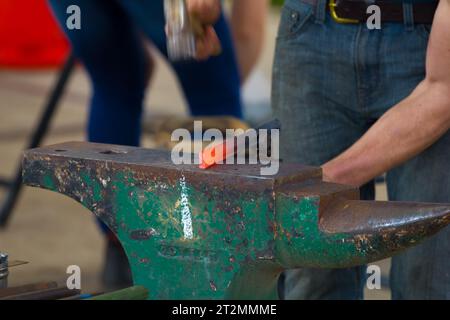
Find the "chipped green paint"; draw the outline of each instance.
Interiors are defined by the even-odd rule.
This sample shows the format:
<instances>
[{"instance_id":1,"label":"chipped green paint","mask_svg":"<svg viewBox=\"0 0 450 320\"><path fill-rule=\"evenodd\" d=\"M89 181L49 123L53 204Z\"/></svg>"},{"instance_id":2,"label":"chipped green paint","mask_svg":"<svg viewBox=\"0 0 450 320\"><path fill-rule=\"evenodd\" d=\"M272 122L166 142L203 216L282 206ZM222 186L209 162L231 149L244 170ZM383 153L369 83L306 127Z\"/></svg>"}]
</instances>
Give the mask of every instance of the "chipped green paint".
<instances>
[{"instance_id":1,"label":"chipped green paint","mask_svg":"<svg viewBox=\"0 0 450 320\"><path fill-rule=\"evenodd\" d=\"M234 199L233 204L239 208L239 213L232 215L216 208L223 206L223 192L221 198L207 197L192 186L188 186L188 199L192 217L193 238L189 239L184 235L180 203L183 191L179 183L173 185L165 184L165 189L158 188L160 182L149 181L145 186L131 178L132 174L119 173L112 180L118 183L113 183L116 191L114 201L117 216L118 236L127 252L134 276L135 284L158 288L158 290L150 290L150 297L155 299L212 298L220 298L228 295L232 296L230 285L239 274L241 264L245 264L246 260L256 260L257 252L266 250L274 237L264 229L258 221L261 217L270 215L268 201L254 195L245 194L239 199ZM147 239L132 240L131 233L136 230L146 230L153 235ZM185 270L180 276L174 277L180 270ZM166 276L160 273L163 269ZM254 267L253 272L258 270Z\"/></svg>"},{"instance_id":2,"label":"chipped green paint","mask_svg":"<svg viewBox=\"0 0 450 320\"><path fill-rule=\"evenodd\" d=\"M56 191L57 189L56 185L53 180L53 176L49 174L47 174L43 177L44 187L52 191Z\"/></svg>"},{"instance_id":3,"label":"chipped green paint","mask_svg":"<svg viewBox=\"0 0 450 320\"><path fill-rule=\"evenodd\" d=\"M101 200L102 196L102 182L101 182L96 179L92 179L92 175L90 173L86 172L80 172L80 176L81 180L86 188L91 191L89 192L92 196L91 200L95 202L99 202Z\"/></svg>"},{"instance_id":4,"label":"chipped green paint","mask_svg":"<svg viewBox=\"0 0 450 320\"><path fill-rule=\"evenodd\" d=\"M372 262L392 255L414 245L448 225L450 221L450 207L445 205L392 203L358 201L358 191L352 188L321 182L319 169L295 165L282 164L279 175L270 178L258 176L259 168L250 166L219 166L204 172L192 166L173 166L168 153L143 149L80 143L71 143L63 145L27 151L23 163L25 184L48 189L64 194L80 202L100 218L117 235L129 258L135 284L148 288L150 299L277 299L277 280L283 270L300 267L321 267L325 268L348 267ZM118 150L121 152L105 152L105 150ZM63 154L57 150L66 150Z\"/></svg>"},{"instance_id":5,"label":"chipped green paint","mask_svg":"<svg viewBox=\"0 0 450 320\"><path fill-rule=\"evenodd\" d=\"M320 197L306 197L299 200L280 195L277 200L278 223L280 228L279 237L277 241L278 250L282 256L287 256L283 260L283 264L290 267L294 267L300 265L307 267L336 267L343 263L348 267L349 261L355 261L355 266L360 260L362 264L368 258L364 251L359 249L353 237L343 233L329 234L325 233L318 228L319 224L319 215Z\"/></svg>"}]
</instances>

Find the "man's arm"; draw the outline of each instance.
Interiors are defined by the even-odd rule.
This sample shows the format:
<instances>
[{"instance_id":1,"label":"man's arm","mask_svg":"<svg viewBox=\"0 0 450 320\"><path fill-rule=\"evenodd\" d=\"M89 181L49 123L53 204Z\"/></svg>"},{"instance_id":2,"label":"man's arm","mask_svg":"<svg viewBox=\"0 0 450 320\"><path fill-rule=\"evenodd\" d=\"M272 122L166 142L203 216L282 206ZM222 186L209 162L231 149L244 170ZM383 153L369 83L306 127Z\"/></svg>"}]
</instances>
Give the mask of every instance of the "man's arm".
<instances>
[{"instance_id":1,"label":"man's arm","mask_svg":"<svg viewBox=\"0 0 450 320\"><path fill-rule=\"evenodd\" d=\"M349 149L339 156L323 166L325 178L328 181L357 186L361 186L381 174L403 163L419 154L432 145L450 129L450 0L441 0L435 16L428 47L426 66L426 77L418 86L411 95L388 111L362 138Z\"/></svg>"},{"instance_id":2,"label":"man's arm","mask_svg":"<svg viewBox=\"0 0 450 320\"><path fill-rule=\"evenodd\" d=\"M267 0L241 0L233 2L231 18L231 27L233 36L236 46L238 60L244 82L256 62L262 48L266 21L265 21L268 5ZM206 59L215 54L220 46L220 42L212 26L219 19L221 8L221 4L220 0L187 0L187 4L191 15L195 16L200 22L204 28L203 36L197 39L197 59L202 60Z\"/></svg>"},{"instance_id":3,"label":"man's arm","mask_svg":"<svg viewBox=\"0 0 450 320\"><path fill-rule=\"evenodd\" d=\"M237 53L237 56L241 72L242 82L246 82L245 81L257 62L263 46L265 33L268 4L268 0L241 0L233 2L231 17L231 28Z\"/></svg>"}]
</instances>

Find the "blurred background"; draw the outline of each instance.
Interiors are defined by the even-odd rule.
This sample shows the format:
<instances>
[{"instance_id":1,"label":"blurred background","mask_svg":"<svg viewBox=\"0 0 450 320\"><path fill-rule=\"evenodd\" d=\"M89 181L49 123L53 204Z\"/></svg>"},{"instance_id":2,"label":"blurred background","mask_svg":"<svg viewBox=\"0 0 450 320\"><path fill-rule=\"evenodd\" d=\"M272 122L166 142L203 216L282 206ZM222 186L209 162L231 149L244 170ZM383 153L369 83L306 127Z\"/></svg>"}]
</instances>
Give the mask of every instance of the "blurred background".
<instances>
[{"instance_id":1,"label":"blurred background","mask_svg":"<svg viewBox=\"0 0 450 320\"><path fill-rule=\"evenodd\" d=\"M55 84L60 77L70 50L67 40L58 27L44 0L0 0L0 205L6 200L9 190L8 185L13 179L21 158L21 152L26 149L51 97L55 92ZM0 230L0 251L9 253L12 260L18 259L29 261L28 265L13 269L9 278L11 286L44 281L54 281L65 282L67 265L80 265L82 272L82 288L88 292L103 291L103 286L100 277L104 259L105 237L100 233L91 213L78 204L63 196L39 189L23 188L17 201L8 224ZM89 79L83 67L77 64L64 87L64 91L41 143L45 145L76 140L86 140L86 127L91 89ZM170 117L187 117L189 112L173 71L159 53L149 45L148 49L156 60L150 92L145 99L144 132L141 145L150 148L160 146L157 137L156 123ZM276 35L282 0L271 2L266 18L263 47L256 63L242 88L244 107L244 120L252 125L270 117L270 79ZM389 299L389 290L368 290L367 299ZM386 191L383 184L378 184L378 198L386 199ZM388 263L382 261L381 265L385 278L388 273Z\"/></svg>"}]
</instances>

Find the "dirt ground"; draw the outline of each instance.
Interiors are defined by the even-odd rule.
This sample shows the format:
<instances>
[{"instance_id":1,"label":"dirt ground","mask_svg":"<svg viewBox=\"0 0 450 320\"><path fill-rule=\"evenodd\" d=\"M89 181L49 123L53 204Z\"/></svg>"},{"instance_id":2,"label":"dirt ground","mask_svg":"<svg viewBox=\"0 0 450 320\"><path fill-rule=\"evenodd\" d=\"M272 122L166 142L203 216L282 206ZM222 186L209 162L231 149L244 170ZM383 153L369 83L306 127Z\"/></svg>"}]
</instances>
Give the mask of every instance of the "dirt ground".
<instances>
[{"instance_id":1,"label":"dirt ground","mask_svg":"<svg viewBox=\"0 0 450 320\"><path fill-rule=\"evenodd\" d=\"M82 289L87 292L94 292L103 290L99 278L102 266L104 241L91 214L80 205L60 195L38 189L24 188L8 227L0 231L0 250L9 253L12 261L16 259L31 261L28 265L15 268L11 271L10 282L11 286L42 281L58 281L64 284L67 278L66 269L69 265L79 265L82 271ZM0 176L10 177L16 168L28 136L36 121L46 97L56 76L56 70L30 71L0 70ZM70 84L44 144L50 144L75 140L84 140L88 100L90 95L89 82L82 68L78 68ZM169 69L158 58L158 66L151 90L146 103L148 114L186 114L184 100ZM262 73L269 79L272 61L276 28L278 19L277 15L271 15L265 50L259 66ZM389 292L385 290L374 290L367 293L367 299L389 299ZM150 137L144 137L144 147L152 147L153 143ZM384 275L388 272L388 263L381 263ZM379 197L383 198L385 194L384 188L380 187ZM4 189L0 188L0 203L5 193Z\"/></svg>"}]
</instances>

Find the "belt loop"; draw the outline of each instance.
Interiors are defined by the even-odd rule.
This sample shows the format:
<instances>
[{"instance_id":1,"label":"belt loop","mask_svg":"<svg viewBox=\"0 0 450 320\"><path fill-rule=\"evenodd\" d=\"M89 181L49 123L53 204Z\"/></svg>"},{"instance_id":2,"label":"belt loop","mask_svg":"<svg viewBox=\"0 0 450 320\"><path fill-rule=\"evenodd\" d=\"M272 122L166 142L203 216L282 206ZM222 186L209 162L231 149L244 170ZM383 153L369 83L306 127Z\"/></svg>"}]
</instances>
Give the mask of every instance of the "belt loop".
<instances>
[{"instance_id":1,"label":"belt loop","mask_svg":"<svg viewBox=\"0 0 450 320\"><path fill-rule=\"evenodd\" d=\"M411 31L414 30L414 17L413 6L412 2L408 1L404 2L403 3L403 13L404 23L407 31Z\"/></svg>"},{"instance_id":2,"label":"belt loop","mask_svg":"<svg viewBox=\"0 0 450 320\"><path fill-rule=\"evenodd\" d=\"M314 23L323 24L325 20L328 2L328 0L317 0L316 4L315 15L316 18Z\"/></svg>"}]
</instances>

